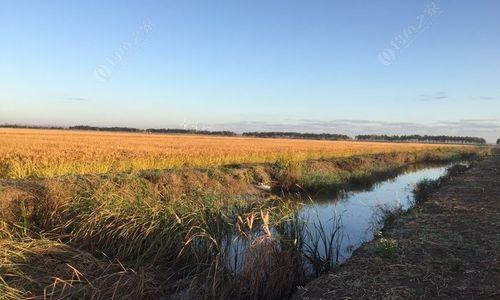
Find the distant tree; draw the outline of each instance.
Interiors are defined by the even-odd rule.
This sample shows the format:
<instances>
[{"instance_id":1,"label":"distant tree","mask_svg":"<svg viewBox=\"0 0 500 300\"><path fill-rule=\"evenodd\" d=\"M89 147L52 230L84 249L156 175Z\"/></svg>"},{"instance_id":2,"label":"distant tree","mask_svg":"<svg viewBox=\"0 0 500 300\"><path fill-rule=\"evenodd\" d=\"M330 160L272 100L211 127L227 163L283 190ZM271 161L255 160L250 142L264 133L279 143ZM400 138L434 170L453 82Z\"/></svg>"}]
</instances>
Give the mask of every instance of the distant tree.
<instances>
[{"instance_id":1,"label":"distant tree","mask_svg":"<svg viewBox=\"0 0 500 300\"><path fill-rule=\"evenodd\" d=\"M500 138L499 140L498 138L496 143L500 145Z\"/></svg>"},{"instance_id":2,"label":"distant tree","mask_svg":"<svg viewBox=\"0 0 500 300\"><path fill-rule=\"evenodd\" d=\"M97 131L116 132L142 132L143 130L135 128L123 127L96 127L81 125L77 125L79 126L73 126L68 128L71 130L78 130Z\"/></svg>"},{"instance_id":3,"label":"distant tree","mask_svg":"<svg viewBox=\"0 0 500 300\"><path fill-rule=\"evenodd\" d=\"M435 136L423 135L425 136L417 135L404 135L400 136L396 135L391 136L385 135L360 135L356 136L356 140L381 141L404 142L413 142L436 143L447 143L470 144L484 144L486 143L485 139L477 137L445 136L443 135L439 136Z\"/></svg>"},{"instance_id":4,"label":"distant tree","mask_svg":"<svg viewBox=\"0 0 500 300\"><path fill-rule=\"evenodd\" d=\"M278 138L301 139L325 140L348 140L351 138L347 135L337 134L321 133L317 134L313 133L309 133L287 132L245 132L241 135L246 136L264 138Z\"/></svg>"},{"instance_id":5,"label":"distant tree","mask_svg":"<svg viewBox=\"0 0 500 300\"><path fill-rule=\"evenodd\" d=\"M4 125L0 125L0 128L4 128L23 129L43 129L60 130L65 129L67 128L55 126L38 126L26 125L8 124L2 124Z\"/></svg>"}]
</instances>

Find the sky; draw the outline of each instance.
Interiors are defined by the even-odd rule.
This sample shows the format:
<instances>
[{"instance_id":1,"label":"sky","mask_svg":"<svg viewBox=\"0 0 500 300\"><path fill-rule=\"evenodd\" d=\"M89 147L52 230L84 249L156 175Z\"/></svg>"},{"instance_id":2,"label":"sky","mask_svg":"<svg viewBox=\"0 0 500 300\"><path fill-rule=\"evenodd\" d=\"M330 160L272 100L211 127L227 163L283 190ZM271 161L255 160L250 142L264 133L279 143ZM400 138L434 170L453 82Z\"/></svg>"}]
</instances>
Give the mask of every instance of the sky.
<instances>
[{"instance_id":1,"label":"sky","mask_svg":"<svg viewBox=\"0 0 500 300\"><path fill-rule=\"evenodd\" d=\"M494 0L472 1L275 1L269 0L239 1L235 0L219 1L3 1L0 10L0 123L67 126L72 125L190 128L214 130L290 130L304 132L410 134L444 134L481 136L493 141L500 137L500 3Z\"/></svg>"}]
</instances>

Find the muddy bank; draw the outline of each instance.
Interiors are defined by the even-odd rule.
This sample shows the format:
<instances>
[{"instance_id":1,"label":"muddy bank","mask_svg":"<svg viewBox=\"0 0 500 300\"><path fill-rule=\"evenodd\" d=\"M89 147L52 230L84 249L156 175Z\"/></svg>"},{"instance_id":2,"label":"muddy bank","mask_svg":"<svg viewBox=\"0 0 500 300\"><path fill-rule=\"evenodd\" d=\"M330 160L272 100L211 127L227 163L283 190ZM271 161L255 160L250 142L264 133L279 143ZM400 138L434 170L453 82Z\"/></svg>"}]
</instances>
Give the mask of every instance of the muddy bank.
<instances>
[{"instance_id":1,"label":"muddy bank","mask_svg":"<svg viewBox=\"0 0 500 300\"><path fill-rule=\"evenodd\" d=\"M500 296L500 265L499 260L500 244L500 152L497 148L495 156L490 156L479 162L471 169L447 182L427 199L410 212L390 223L375 241L366 244L354 253L353 257L345 264L334 271L315 280L298 290L294 299L397 299L438 298L493 299Z\"/></svg>"}]
</instances>

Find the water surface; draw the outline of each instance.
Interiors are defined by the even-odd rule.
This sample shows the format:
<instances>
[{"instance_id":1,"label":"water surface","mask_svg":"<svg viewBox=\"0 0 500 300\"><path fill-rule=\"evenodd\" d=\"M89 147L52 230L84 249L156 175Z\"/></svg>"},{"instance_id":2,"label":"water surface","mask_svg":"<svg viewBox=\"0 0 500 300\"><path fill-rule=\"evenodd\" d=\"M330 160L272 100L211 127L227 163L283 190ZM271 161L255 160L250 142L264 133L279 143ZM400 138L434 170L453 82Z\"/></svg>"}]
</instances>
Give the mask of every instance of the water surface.
<instances>
[{"instance_id":1,"label":"water surface","mask_svg":"<svg viewBox=\"0 0 500 300\"><path fill-rule=\"evenodd\" d=\"M380 229L383 211L392 211L398 209L407 210L413 206L414 202L413 190L416 184L423 179L437 179L443 176L450 165L414 165L402 171L402 173L390 179L375 184L360 190L339 192L332 195L323 195L311 198L310 204L305 205L300 212L300 217L306 220L306 231L318 231L319 224L326 233L332 232L340 226L336 243L337 254L339 262L343 262L351 256L353 251L365 242L372 240L376 231ZM324 255L326 249L317 249Z\"/></svg>"}]
</instances>

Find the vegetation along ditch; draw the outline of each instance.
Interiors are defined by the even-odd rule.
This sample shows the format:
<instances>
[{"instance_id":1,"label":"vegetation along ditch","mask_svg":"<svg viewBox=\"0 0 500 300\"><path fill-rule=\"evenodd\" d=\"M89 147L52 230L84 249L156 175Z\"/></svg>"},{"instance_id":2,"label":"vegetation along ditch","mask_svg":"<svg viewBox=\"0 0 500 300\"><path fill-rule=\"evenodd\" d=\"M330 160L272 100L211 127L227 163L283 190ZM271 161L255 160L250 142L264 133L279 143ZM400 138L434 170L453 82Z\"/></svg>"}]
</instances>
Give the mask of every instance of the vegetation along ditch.
<instances>
[{"instance_id":1,"label":"vegetation along ditch","mask_svg":"<svg viewBox=\"0 0 500 300\"><path fill-rule=\"evenodd\" d=\"M347 259L360 244L374 237L385 219L381 212L409 209L418 198L413 196L413 187L424 178L437 179L457 168L455 163L474 159L483 153L483 148L465 147L353 156L354 157L296 161L285 157L268 164L235 164L223 167L199 169L180 169L97 175L70 175L61 177L15 180L6 178L0 182L0 245L1 250L0 291L6 300L45 295L49 297L79 297L101 299L129 297L155 298L165 296L176 298L220 298L275 299L291 295L296 287L321 274ZM419 190L427 190L426 186L419 184Z\"/></svg>"}]
</instances>

